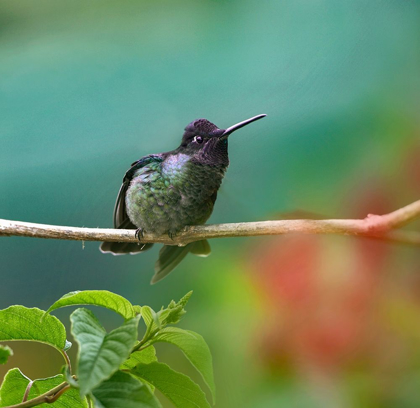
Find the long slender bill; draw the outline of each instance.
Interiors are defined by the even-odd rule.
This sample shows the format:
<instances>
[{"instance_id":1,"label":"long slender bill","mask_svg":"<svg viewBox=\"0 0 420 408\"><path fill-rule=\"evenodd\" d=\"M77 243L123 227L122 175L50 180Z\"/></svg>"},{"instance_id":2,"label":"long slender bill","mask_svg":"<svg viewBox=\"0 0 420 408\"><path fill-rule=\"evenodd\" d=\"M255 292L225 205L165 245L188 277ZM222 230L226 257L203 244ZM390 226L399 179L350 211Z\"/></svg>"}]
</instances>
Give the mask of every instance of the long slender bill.
<instances>
[{"instance_id":1,"label":"long slender bill","mask_svg":"<svg viewBox=\"0 0 420 408\"><path fill-rule=\"evenodd\" d=\"M266 116L268 116L265 114L262 114L258 115L238 123L226 129L222 135L219 137L224 138L228 136L233 132L249 124Z\"/></svg>"}]
</instances>

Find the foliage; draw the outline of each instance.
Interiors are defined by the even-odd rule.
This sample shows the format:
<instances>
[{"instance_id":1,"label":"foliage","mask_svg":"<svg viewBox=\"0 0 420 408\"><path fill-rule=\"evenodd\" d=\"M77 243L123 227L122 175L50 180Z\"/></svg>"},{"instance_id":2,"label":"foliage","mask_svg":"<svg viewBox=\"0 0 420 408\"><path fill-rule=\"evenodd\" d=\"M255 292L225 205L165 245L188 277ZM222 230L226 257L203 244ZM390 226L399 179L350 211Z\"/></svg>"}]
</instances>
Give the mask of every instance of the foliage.
<instances>
[{"instance_id":1,"label":"foliage","mask_svg":"<svg viewBox=\"0 0 420 408\"><path fill-rule=\"evenodd\" d=\"M45 343L55 348L63 355L65 363L61 373L49 378L30 380L17 367L8 371L0 388L0 407L31 407L47 403L54 408L85 408L89 406L100 408L157 408L162 406L154 393L156 388L177 407L209 408L210 404L201 388L187 376L158 361L154 344L158 342L166 342L179 347L187 358L198 371L211 392L214 403L215 392L211 353L203 338L194 332L170 326L178 323L185 313L185 307L191 295L191 291L178 302L172 301L168 306L157 312L147 306L133 305L123 297L107 291L79 291L64 295L46 311L20 306L13 306L0 311L0 341L32 341ZM124 323L108 333L92 312L85 308L78 308L70 316L72 334L79 347L75 375L71 371L71 366L66 350L72 345L67 339L65 327L57 318L49 314L52 310L73 305L93 305L107 308L124 317ZM0 363L6 363L8 358L14 354L8 346L0 346ZM146 326L144 336L138 341L138 328L141 317Z\"/></svg>"},{"instance_id":2,"label":"foliage","mask_svg":"<svg viewBox=\"0 0 420 408\"><path fill-rule=\"evenodd\" d=\"M0 344L0 364L6 364L8 360L9 357L13 355L13 353L12 349L8 346L1 346Z\"/></svg>"}]
</instances>

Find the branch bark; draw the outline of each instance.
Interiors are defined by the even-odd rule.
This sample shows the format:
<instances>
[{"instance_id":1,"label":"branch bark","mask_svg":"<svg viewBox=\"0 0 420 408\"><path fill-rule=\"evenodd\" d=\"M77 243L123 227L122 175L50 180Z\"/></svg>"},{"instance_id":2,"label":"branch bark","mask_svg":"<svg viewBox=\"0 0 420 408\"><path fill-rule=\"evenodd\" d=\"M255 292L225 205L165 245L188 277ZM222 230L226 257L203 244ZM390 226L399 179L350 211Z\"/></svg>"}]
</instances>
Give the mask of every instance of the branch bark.
<instances>
[{"instance_id":1,"label":"branch bark","mask_svg":"<svg viewBox=\"0 0 420 408\"><path fill-rule=\"evenodd\" d=\"M394 231L420 217L420 200L419 200L385 215L377 215L369 214L365 219L293 220L283 220L192 226L187 227L172 239L165 235L157 235L145 232L142 239L142 243L158 243L183 246L191 242L203 239L234 237L243 237L273 235L281 235L293 233L351 235L369 237L420 246L420 232L412 231ZM20 236L53 239L92 241L132 242L138 242L134 230L104 229L47 225L0 219L0 236Z\"/></svg>"}]
</instances>

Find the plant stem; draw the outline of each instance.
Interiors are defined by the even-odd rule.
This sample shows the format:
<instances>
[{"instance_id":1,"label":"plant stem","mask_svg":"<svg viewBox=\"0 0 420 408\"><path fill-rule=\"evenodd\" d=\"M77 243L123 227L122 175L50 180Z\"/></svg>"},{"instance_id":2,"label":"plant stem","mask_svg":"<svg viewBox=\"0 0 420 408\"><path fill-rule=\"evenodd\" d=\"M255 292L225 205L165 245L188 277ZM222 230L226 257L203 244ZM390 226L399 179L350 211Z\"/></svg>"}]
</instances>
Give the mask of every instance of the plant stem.
<instances>
[{"instance_id":1,"label":"plant stem","mask_svg":"<svg viewBox=\"0 0 420 408\"><path fill-rule=\"evenodd\" d=\"M43 394L35 398L28 401L24 401L21 403L10 406L4 408L28 408L33 407L39 405L43 403L52 403L56 401L61 395L70 389L70 385L65 381L54 388Z\"/></svg>"},{"instance_id":2,"label":"plant stem","mask_svg":"<svg viewBox=\"0 0 420 408\"><path fill-rule=\"evenodd\" d=\"M72 375L72 369L71 362L67 353L65 352L67 351L62 350L62 353L66 361L68 368L70 376Z\"/></svg>"},{"instance_id":3,"label":"plant stem","mask_svg":"<svg viewBox=\"0 0 420 408\"><path fill-rule=\"evenodd\" d=\"M31 380L28 384L23 397L22 402L23 402L27 401L30 391L34 382Z\"/></svg>"},{"instance_id":4,"label":"plant stem","mask_svg":"<svg viewBox=\"0 0 420 408\"><path fill-rule=\"evenodd\" d=\"M138 344L134 346L130 353L130 354L136 351L143 349L142 346L145 344L158 333L159 329L157 329L152 332L153 333L148 333L146 332L144 337L143 338ZM144 348L146 348L145 346Z\"/></svg>"}]
</instances>

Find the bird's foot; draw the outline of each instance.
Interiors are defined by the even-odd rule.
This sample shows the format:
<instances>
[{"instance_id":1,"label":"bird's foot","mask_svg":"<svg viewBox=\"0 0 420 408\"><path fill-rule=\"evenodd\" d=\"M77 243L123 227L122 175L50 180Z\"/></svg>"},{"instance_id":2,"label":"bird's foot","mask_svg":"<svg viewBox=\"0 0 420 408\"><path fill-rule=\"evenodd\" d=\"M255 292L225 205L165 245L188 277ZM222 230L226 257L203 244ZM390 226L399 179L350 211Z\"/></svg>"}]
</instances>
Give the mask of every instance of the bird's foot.
<instances>
[{"instance_id":1,"label":"bird's foot","mask_svg":"<svg viewBox=\"0 0 420 408\"><path fill-rule=\"evenodd\" d=\"M171 240L175 240L174 239L178 234L179 231L170 230L169 232L168 230L168 235Z\"/></svg>"},{"instance_id":2,"label":"bird's foot","mask_svg":"<svg viewBox=\"0 0 420 408\"><path fill-rule=\"evenodd\" d=\"M135 237L136 237L138 241L138 245L141 245L141 249L142 249L147 245L144 243L142 243L141 239L143 238L144 234L144 230L142 228L138 228L135 232Z\"/></svg>"},{"instance_id":3,"label":"bird's foot","mask_svg":"<svg viewBox=\"0 0 420 408\"><path fill-rule=\"evenodd\" d=\"M144 231L143 228L138 228L135 233L135 236L139 242L140 243L141 243L141 239L142 239L144 235Z\"/></svg>"}]
</instances>

